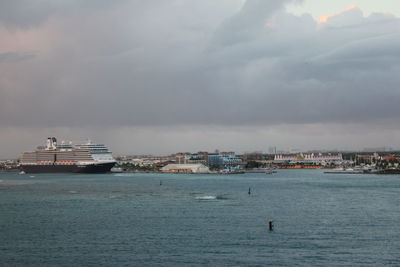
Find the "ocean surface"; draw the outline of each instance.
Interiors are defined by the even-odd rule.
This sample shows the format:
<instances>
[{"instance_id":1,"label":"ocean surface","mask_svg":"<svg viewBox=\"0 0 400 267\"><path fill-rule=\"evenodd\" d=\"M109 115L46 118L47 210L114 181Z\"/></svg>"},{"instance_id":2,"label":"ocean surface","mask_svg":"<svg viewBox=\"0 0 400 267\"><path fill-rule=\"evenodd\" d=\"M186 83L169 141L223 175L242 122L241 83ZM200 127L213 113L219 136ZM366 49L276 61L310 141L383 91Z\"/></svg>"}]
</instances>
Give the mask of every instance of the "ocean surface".
<instances>
[{"instance_id":1,"label":"ocean surface","mask_svg":"<svg viewBox=\"0 0 400 267\"><path fill-rule=\"evenodd\" d=\"M400 266L400 176L325 174L320 170L280 170L275 174L207 175L136 174L113 174L91 175L69 174L28 174L0 173L0 266ZM267 220L274 220L274 230L269 232Z\"/></svg>"}]
</instances>

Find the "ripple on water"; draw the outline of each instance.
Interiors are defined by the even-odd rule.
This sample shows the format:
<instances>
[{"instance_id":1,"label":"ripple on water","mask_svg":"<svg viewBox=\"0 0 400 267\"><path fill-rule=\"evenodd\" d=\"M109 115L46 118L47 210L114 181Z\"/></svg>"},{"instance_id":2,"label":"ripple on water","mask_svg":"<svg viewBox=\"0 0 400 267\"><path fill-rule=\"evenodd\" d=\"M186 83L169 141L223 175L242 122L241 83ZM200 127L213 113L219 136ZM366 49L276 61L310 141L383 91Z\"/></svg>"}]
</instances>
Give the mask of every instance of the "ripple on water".
<instances>
[{"instance_id":1,"label":"ripple on water","mask_svg":"<svg viewBox=\"0 0 400 267\"><path fill-rule=\"evenodd\" d=\"M316 171L280 171L271 179L262 174L248 174L232 176L205 176L163 175L163 186L159 186L160 175L145 174L111 175L36 175L36 180L25 176L0 174L0 200L1 216L0 225L2 264L12 266L36 265L40 266L87 265L119 266L130 265L152 266L156 265L171 266L187 265L194 266L208 265L219 266L294 266L298 265L309 266L370 266L399 265L398 252L400 248L399 208L400 202L396 191L400 186L399 176L360 177L346 176L336 179ZM269 217L275 221L274 231L269 232L266 222ZM248 197L247 190L252 187L252 194Z\"/></svg>"}]
</instances>

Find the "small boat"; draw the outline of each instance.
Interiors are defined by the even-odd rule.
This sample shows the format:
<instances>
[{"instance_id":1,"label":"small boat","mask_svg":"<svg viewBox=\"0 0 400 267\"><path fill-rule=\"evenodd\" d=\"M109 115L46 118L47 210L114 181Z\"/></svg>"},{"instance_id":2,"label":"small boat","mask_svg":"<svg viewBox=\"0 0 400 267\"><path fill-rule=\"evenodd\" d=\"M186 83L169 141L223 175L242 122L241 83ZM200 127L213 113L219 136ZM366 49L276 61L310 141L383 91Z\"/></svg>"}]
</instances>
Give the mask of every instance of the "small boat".
<instances>
[{"instance_id":1,"label":"small boat","mask_svg":"<svg viewBox=\"0 0 400 267\"><path fill-rule=\"evenodd\" d=\"M123 171L123 169L118 167L113 167L113 169L112 167L110 171L113 173L122 173Z\"/></svg>"},{"instance_id":2,"label":"small boat","mask_svg":"<svg viewBox=\"0 0 400 267\"><path fill-rule=\"evenodd\" d=\"M331 174L362 174L363 172L364 171L360 169L346 168L337 168L332 170L326 171L324 171L324 173Z\"/></svg>"}]
</instances>

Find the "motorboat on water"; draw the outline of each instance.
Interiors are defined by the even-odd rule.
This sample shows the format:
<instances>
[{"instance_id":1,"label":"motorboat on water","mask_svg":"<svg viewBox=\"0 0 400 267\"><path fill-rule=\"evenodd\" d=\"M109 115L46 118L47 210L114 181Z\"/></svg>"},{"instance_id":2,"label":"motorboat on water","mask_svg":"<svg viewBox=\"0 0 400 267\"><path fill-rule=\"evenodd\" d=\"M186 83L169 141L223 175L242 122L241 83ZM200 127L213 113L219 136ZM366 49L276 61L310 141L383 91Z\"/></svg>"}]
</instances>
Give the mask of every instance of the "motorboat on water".
<instances>
[{"instance_id":1,"label":"motorboat on water","mask_svg":"<svg viewBox=\"0 0 400 267\"><path fill-rule=\"evenodd\" d=\"M327 171L323 172L325 173L332 174L362 174L363 172L363 170L358 168L337 168Z\"/></svg>"}]
</instances>

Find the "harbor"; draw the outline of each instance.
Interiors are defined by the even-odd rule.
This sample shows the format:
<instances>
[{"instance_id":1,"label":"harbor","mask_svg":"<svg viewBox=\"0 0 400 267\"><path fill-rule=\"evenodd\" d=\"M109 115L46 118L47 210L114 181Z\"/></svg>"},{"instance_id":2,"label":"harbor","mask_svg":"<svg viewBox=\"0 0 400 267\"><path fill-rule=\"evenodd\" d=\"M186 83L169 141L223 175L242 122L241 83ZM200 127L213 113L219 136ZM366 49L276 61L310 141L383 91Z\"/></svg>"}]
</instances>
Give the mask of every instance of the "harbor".
<instances>
[{"instance_id":1,"label":"harbor","mask_svg":"<svg viewBox=\"0 0 400 267\"><path fill-rule=\"evenodd\" d=\"M279 154L257 153L236 154L235 152L216 152L178 153L167 156L113 156L106 146L95 144L90 142L76 145L62 143L58 145L55 138L48 138L47 146L40 146L35 152L24 152L19 159L12 159L0 161L0 171L5 172L40 173L66 173L70 172L91 173L104 173L108 172L119 173L163 173L186 174L231 174L256 173L273 174L280 170L290 169L297 170L322 170L328 174L381 174L385 175L394 174L400 174L400 152L395 151L367 153L348 152L336 153L316 153L302 152L295 154Z\"/></svg>"}]
</instances>

